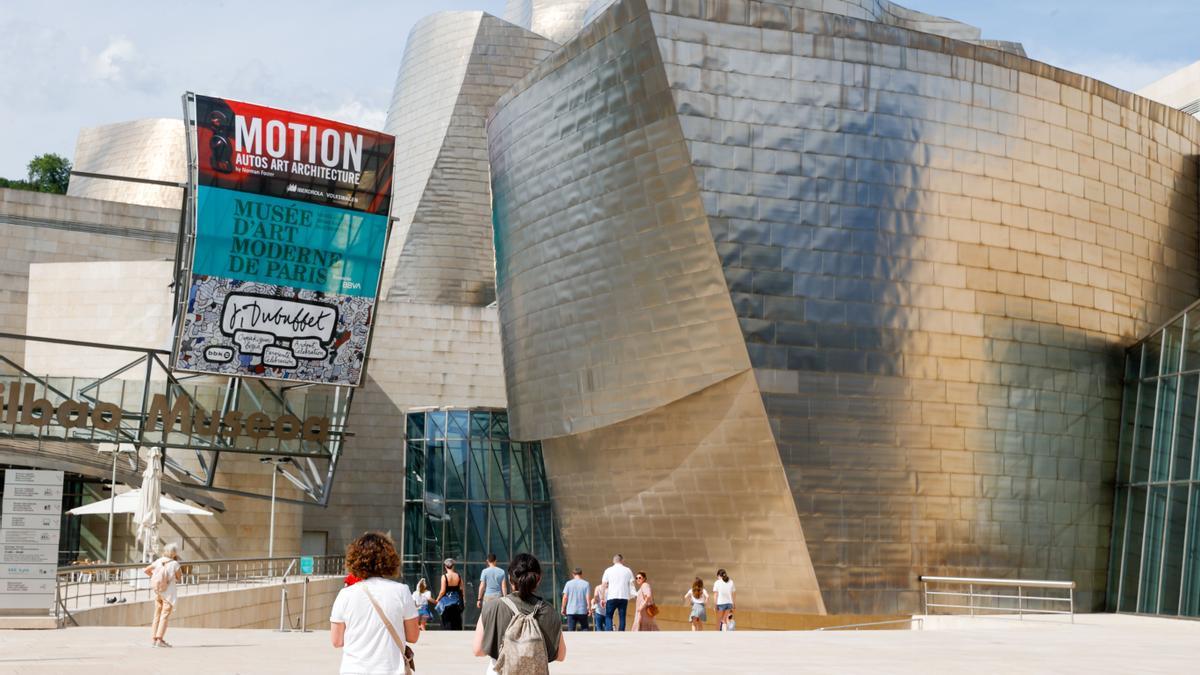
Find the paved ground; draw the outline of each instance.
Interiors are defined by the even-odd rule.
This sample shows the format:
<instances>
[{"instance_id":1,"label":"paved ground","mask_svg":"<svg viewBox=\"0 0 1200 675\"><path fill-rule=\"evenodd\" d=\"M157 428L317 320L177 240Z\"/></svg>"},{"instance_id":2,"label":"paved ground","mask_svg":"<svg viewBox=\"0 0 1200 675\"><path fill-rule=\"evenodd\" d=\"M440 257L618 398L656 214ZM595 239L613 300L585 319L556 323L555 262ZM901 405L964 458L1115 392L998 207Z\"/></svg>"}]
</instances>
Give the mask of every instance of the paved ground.
<instances>
[{"instance_id":1,"label":"paved ground","mask_svg":"<svg viewBox=\"0 0 1200 675\"><path fill-rule=\"evenodd\" d=\"M997 673L1194 673L1200 660L1200 622L1106 615L1081 616L1073 627L1059 618L1020 622L988 619L931 621L924 631L675 633L633 634L582 634L570 636L568 662L554 666L553 674L669 673L738 675L767 673L986 674ZM162 651L146 647L146 628L73 628L56 631L0 631L0 673L123 673L216 674L235 673L337 673L339 653L328 646L328 633L286 634L257 630L177 629L167 635L176 648ZM470 635L429 632L417 644L418 672L440 675L482 674L484 663L468 655Z\"/></svg>"}]
</instances>

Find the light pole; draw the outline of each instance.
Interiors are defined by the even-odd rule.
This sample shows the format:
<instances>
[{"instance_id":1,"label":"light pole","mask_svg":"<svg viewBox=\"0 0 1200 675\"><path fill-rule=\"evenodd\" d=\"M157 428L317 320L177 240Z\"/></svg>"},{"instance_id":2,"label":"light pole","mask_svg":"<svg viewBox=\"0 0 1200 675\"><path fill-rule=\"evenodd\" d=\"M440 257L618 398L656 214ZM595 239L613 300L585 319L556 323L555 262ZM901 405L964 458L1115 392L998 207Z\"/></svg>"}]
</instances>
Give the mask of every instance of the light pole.
<instances>
[{"instance_id":1,"label":"light pole","mask_svg":"<svg viewBox=\"0 0 1200 675\"><path fill-rule=\"evenodd\" d=\"M262 464L270 464L272 468L271 493L271 498L268 551L268 558L273 558L273 552L275 521L276 492L277 476L281 471L280 466L293 462L289 457L265 457L259 459Z\"/></svg>"},{"instance_id":2,"label":"light pole","mask_svg":"<svg viewBox=\"0 0 1200 675\"><path fill-rule=\"evenodd\" d=\"M118 458L118 454L129 452L136 452L136 448L122 449L122 445L118 444L111 450L107 450L102 448L97 451L102 452L112 452L112 466L110 486L111 497L110 500L110 508L107 527L106 551L105 564L111 564L112 560L111 556L115 514L116 486L116 474Z\"/></svg>"}]
</instances>

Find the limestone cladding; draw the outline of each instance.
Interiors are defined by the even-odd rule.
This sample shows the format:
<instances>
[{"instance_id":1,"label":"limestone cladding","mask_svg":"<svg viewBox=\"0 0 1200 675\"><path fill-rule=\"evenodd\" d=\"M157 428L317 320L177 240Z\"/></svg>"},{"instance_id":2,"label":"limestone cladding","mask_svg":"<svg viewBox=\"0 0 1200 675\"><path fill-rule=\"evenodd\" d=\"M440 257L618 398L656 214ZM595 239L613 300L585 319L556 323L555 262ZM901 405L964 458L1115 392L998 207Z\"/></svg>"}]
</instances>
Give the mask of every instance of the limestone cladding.
<instances>
[{"instance_id":1,"label":"limestone cladding","mask_svg":"<svg viewBox=\"0 0 1200 675\"><path fill-rule=\"evenodd\" d=\"M857 18L815 11L802 2L713 3L624 0L609 8L499 101L489 125L497 209L498 289L514 437L544 439L552 491L566 469L553 448L617 424L644 424L647 440L667 433L648 407L627 406L620 417L602 403L633 384L640 402L671 402L712 385L689 377L716 363L750 362L826 607L836 613L919 611L918 574L1074 579L1081 608L1102 608L1120 397L1120 349L1200 295L1197 273L1197 169L1200 123L1187 115L1082 76L988 47L886 24L871 12ZM723 329L723 303L694 275L716 264L741 330L734 340ZM626 233L619 264L597 265L613 229ZM590 536L634 537L631 519L613 518ZM674 361L667 374L622 366L647 355ZM728 360L688 358L705 339ZM729 487L697 484L694 489L725 504ZM703 317L676 308L699 296L710 298ZM717 262L679 256L710 243ZM632 264L658 237L654 263ZM611 465L596 457L596 476L618 470L616 453ZM733 528L734 547L752 544ZM705 237L676 224L700 223Z\"/></svg>"}]
</instances>

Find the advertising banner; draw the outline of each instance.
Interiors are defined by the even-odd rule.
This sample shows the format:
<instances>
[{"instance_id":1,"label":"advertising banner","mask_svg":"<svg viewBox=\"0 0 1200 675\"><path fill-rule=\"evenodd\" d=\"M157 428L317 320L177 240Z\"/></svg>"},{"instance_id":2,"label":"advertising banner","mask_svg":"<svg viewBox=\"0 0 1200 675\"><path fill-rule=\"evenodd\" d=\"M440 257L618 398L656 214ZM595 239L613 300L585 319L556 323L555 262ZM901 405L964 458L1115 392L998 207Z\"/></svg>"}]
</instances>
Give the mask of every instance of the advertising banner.
<instances>
[{"instance_id":1,"label":"advertising banner","mask_svg":"<svg viewBox=\"0 0 1200 675\"><path fill-rule=\"evenodd\" d=\"M186 300L172 363L176 370L354 386L360 382L372 325L389 226L394 140L390 135L319 118L226 99L188 95L194 229Z\"/></svg>"}]
</instances>

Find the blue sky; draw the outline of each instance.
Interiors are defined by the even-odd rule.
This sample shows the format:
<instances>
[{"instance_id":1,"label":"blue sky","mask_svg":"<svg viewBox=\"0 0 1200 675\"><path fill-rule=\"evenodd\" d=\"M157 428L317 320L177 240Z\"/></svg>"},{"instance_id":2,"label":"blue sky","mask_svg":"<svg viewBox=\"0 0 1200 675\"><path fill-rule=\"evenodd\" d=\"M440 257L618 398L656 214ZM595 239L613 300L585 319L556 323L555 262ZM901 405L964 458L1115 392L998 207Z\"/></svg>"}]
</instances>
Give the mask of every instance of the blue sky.
<instances>
[{"instance_id":1,"label":"blue sky","mask_svg":"<svg viewBox=\"0 0 1200 675\"><path fill-rule=\"evenodd\" d=\"M333 4L294 0L167 2L160 0L2 0L0 10L0 177L21 178L29 158L44 151L72 156L76 133L81 127L147 117L180 117L179 96L186 90L239 98L372 126L381 126L408 31L416 21L433 10L479 9L502 15L504 0L351 0ZM1200 57L1200 0L1153 0L1149 1L907 0L906 6L979 25L987 38L1023 41L1030 56L1134 90Z\"/></svg>"}]
</instances>

